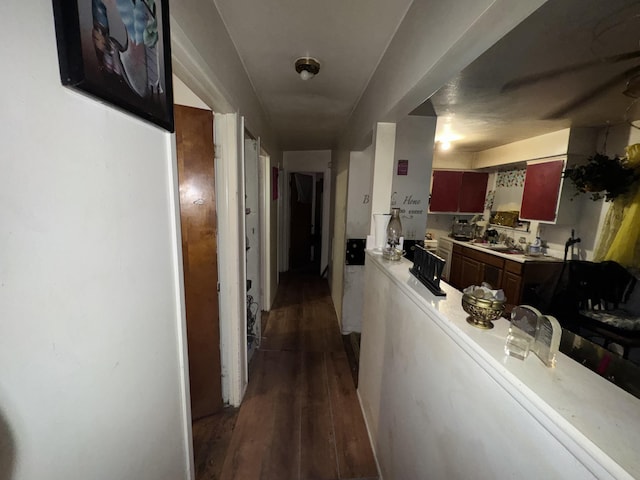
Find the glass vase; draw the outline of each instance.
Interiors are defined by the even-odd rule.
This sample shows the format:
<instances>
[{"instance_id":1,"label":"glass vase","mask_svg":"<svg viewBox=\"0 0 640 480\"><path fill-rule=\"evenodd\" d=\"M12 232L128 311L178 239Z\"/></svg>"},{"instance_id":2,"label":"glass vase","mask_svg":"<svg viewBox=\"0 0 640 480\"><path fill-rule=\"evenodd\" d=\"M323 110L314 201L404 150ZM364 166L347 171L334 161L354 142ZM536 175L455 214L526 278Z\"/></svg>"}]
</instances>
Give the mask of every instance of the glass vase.
<instances>
[{"instance_id":1,"label":"glass vase","mask_svg":"<svg viewBox=\"0 0 640 480\"><path fill-rule=\"evenodd\" d=\"M400 208L392 208L391 214L391 218L387 227L387 244L389 248L398 248L402 234L402 227L400 219Z\"/></svg>"}]
</instances>

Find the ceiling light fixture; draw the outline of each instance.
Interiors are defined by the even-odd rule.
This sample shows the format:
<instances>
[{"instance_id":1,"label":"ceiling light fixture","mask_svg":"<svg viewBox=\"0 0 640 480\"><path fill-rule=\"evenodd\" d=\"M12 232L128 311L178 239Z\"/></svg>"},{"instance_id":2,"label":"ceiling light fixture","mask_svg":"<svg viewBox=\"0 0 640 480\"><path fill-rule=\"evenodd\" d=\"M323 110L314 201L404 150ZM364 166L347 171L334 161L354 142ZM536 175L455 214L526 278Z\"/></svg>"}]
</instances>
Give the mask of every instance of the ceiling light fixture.
<instances>
[{"instance_id":1,"label":"ceiling light fixture","mask_svg":"<svg viewBox=\"0 0 640 480\"><path fill-rule=\"evenodd\" d=\"M319 73L320 67L320 63L316 59L309 57L302 57L297 59L295 63L295 71L299 74L301 79L306 81L312 78Z\"/></svg>"}]
</instances>

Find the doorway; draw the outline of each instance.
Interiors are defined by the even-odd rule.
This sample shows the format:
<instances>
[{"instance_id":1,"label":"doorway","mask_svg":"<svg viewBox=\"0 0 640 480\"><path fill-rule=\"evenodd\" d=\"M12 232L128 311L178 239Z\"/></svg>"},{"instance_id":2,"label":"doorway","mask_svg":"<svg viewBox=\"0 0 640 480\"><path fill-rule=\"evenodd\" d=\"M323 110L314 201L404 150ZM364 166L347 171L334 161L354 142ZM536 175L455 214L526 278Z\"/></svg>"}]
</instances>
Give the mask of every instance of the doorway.
<instances>
[{"instance_id":1,"label":"doorway","mask_svg":"<svg viewBox=\"0 0 640 480\"><path fill-rule=\"evenodd\" d=\"M186 313L188 358L192 421L212 414L222 410L220 341L217 286L218 282L217 233L213 124L213 115L211 111L190 107L175 105L176 148L178 164L178 177L180 196L180 210Z\"/></svg>"},{"instance_id":2,"label":"doorway","mask_svg":"<svg viewBox=\"0 0 640 480\"><path fill-rule=\"evenodd\" d=\"M289 270L297 272L309 272L320 273L321 248L322 242L323 182L322 173L291 173L289 179L290 192L289 199L290 216L289 257Z\"/></svg>"}]
</instances>

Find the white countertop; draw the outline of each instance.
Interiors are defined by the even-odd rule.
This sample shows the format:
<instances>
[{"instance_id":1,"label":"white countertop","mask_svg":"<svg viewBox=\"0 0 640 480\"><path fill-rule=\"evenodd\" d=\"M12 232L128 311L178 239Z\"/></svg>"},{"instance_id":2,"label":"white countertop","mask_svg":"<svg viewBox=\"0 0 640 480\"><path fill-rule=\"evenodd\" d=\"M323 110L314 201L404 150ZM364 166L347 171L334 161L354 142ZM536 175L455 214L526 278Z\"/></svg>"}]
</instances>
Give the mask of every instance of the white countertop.
<instances>
[{"instance_id":1,"label":"white countertop","mask_svg":"<svg viewBox=\"0 0 640 480\"><path fill-rule=\"evenodd\" d=\"M545 255L535 256L531 256L523 254L511 254L493 250L481 245L487 245L485 244L478 244L468 241L461 241L446 237L440 239L445 239L453 243L497 256L506 259L521 263L530 262L563 262L561 258Z\"/></svg>"},{"instance_id":2,"label":"white countertop","mask_svg":"<svg viewBox=\"0 0 640 480\"><path fill-rule=\"evenodd\" d=\"M389 261L369 251L368 261L372 262L424 311L500 385L585 465L591 465L599 478L640 478L640 400L561 353L555 368L548 368L533 354L523 361L510 357L504 353L504 345L510 323L502 318L494 322L495 329L481 330L466 323L467 314L461 308L462 293L442 281L441 286L447 297L436 297L414 277L409 272L412 263L405 259Z\"/></svg>"}]
</instances>

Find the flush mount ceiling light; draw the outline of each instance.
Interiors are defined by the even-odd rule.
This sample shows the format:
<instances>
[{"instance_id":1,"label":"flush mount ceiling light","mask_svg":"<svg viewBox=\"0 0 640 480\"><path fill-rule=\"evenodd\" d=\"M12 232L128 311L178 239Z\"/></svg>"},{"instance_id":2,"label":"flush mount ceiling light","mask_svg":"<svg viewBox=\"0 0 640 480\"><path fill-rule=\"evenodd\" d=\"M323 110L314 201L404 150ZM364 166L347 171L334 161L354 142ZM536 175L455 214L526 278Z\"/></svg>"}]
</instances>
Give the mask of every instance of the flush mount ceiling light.
<instances>
[{"instance_id":1,"label":"flush mount ceiling light","mask_svg":"<svg viewBox=\"0 0 640 480\"><path fill-rule=\"evenodd\" d=\"M295 70L300 76L301 80L308 80L312 78L317 75L320 69L320 63L316 59L309 57L302 57L297 59L295 63Z\"/></svg>"}]
</instances>

